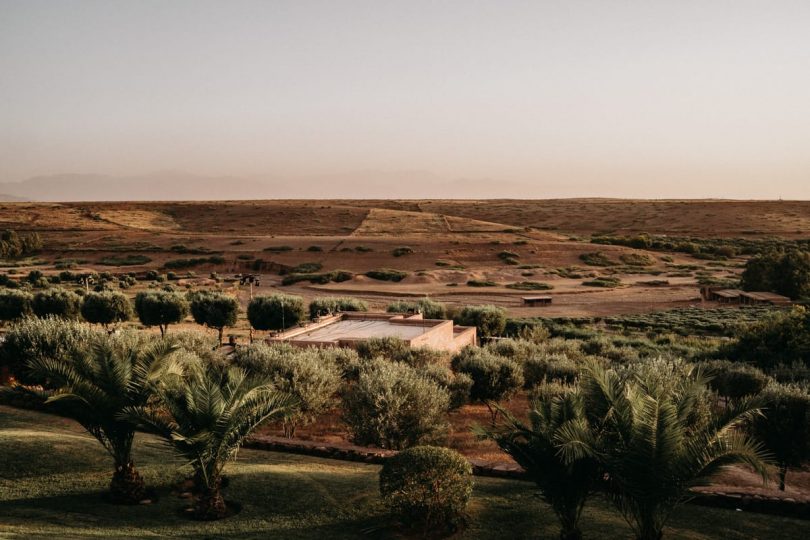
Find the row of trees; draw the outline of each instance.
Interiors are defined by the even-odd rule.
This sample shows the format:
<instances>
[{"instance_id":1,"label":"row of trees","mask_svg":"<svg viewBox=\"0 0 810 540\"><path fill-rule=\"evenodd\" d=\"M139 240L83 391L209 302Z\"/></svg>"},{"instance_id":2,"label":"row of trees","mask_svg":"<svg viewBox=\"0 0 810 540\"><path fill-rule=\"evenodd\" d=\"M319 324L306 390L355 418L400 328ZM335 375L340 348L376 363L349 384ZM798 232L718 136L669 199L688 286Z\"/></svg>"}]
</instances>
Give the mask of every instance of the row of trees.
<instances>
[{"instance_id":1,"label":"row of trees","mask_svg":"<svg viewBox=\"0 0 810 540\"><path fill-rule=\"evenodd\" d=\"M15 230L4 230L0 235L0 258L16 258L30 255L39 251L42 247L42 241L38 233L34 232L33 233L20 235Z\"/></svg>"}]
</instances>

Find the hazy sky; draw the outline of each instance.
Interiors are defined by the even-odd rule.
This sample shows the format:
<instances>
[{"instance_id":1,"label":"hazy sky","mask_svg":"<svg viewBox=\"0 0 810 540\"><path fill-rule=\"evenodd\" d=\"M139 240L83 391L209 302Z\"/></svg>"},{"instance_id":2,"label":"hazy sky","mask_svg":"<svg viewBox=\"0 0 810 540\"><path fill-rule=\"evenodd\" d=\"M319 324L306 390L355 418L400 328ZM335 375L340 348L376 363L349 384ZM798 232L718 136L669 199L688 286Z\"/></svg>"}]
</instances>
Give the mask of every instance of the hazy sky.
<instances>
[{"instance_id":1,"label":"hazy sky","mask_svg":"<svg viewBox=\"0 0 810 540\"><path fill-rule=\"evenodd\" d=\"M252 177L346 174L355 171L422 171L444 179L491 179L495 197L498 181L524 183L533 187L532 196L581 196L810 198L810 1L744 0L422 1L114 1L0 0L0 182L59 173L143 174L159 170Z\"/></svg>"}]
</instances>

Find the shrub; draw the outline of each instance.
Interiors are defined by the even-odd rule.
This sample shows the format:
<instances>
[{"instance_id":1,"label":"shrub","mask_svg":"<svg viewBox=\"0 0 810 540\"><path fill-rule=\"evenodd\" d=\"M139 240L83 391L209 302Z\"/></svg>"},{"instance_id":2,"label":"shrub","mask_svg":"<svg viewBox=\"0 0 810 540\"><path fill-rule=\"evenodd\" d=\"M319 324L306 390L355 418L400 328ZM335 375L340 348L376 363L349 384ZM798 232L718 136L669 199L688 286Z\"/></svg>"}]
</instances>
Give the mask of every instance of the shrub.
<instances>
[{"instance_id":1,"label":"shrub","mask_svg":"<svg viewBox=\"0 0 810 540\"><path fill-rule=\"evenodd\" d=\"M497 415L497 410L492 403L509 398L523 386L524 381L521 367L515 361L496 355L485 349L468 347L452 358L452 368L457 372L464 373L471 377L473 383L470 393L470 400L485 403L489 409L492 416L492 422L494 425Z\"/></svg>"},{"instance_id":2,"label":"shrub","mask_svg":"<svg viewBox=\"0 0 810 540\"><path fill-rule=\"evenodd\" d=\"M750 325L739 333L739 338L729 346L726 352L729 357L735 360L750 362L755 364L762 369L768 370L780 364L791 364L798 361L810 367L810 312L800 306L789 311L775 314L757 323Z\"/></svg>"},{"instance_id":3,"label":"shrub","mask_svg":"<svg viewBox=\"0 0 810 540\"><path fill-rule=\"evenodd\" d=\"M426 366L422 374L449 392L450 400L449 410L455 410L467 404L470 400L470 394L473 383L472 377L464 373L456 373L444 366L434 364Z\"/></svg>"},{"instance_id":4,"label":"shrub","mask_svg":"<svg viewBox=\"0 0 810 540\"><path fill-rule=\"evenodd\" d=\"M385 268L383 268L366 272L366 276L377 280L398 282L407 277L408 273L403 271Z\"/></svg>"},{"instance_id":5,"label":"shrub","mask_svg":"<svg viewBox=\"0 0 810 540\"><path fill-rule=\"evenodd\" d=\"M169 325L179 323L187 316L189 309L187 301L177 293L169 292L150 292L139 292L135 298L135 310L141 323L146 327L157 326L164 337Z\"/></svg>"},{"instance_id":6,"label":"shrub","mask_svg":"<svg viewBox=\"0 0 810 540\"><path fill-rule=\"evenodd\" d=\"M476 326L479 338L485 339L491 337L502 335L505 329L506 323L506 312L502 308L490 305L481 305L477 306L465 306L453 317L455 322L460 325L471 326Z\"/></svg>"},{"instance_id":7,"label":"shrub","mask_svg":"<svg viewBox=\"0 0 810 540\"><path fill-rule=\"evenodd\" d=\"M304 262L306 263L301 263L292 268L288 273L295 274L315 273L319 271L323 268L323 264L316 262Z\"/></svg>"},{"instance_id":8,"label":"shrub","mask_svg":"<svg viewBox=\"0 0 810 540\"><path fill-rule=\"evenodd\" d=\"M305 317L304 299L299 296L280 294L275 294L268 296L258 296L253 298L248 305L247 315L252 327L258 330L281 330L298 324Z\"/></svg>"},{"instance_id":9,"label":"shrub","mask_svg":"<svg viewBox=\"0 0 810 540\"><path fill-rule=\"evenodd\" d=\"M41 318L49 316L54 316L66 319L74 319L78 318L80 310L81 298L76 294L70 291L57 288L47 290L38 292L33 296L31 307L35 315Z\"/></svg>"},{"instance_id":10,"label":"shrub","mask_svg":"<svg viewBox=\"0 0 810 540\"><path fill-rule=\"evenodd\" d=\"M510 264L514 261L516 265L520 263L516 260L520 258L520 254L510 251L502 251L498 253L498 258Z\"/></svg>"},{"instance_id":11,"label":"shrub","mask_svg":"<svg viewBox=\"0 0 810 540\"><path fill-rule=\"evenodd\" d=\"M532 291L545 290L549 290L553 289L553 286L547 283L538 282L534 281L524 281L508 284L507 283L506 288L517 290L528 290Z\"/></svg>"},{"instance_id":12,"label":"shrub","mask_svg":"<svg viewBox=\"0 0 810 540\"><path fill-rule=\"evenodd\" d=\"M380 491L385 504L405 523L421 529L423 533L432 530L454 528L460 524L473 490L472 468L469 462L457 452L446 448L426 446L419 446L404 451L386 460L380 472Z\"/></svg>"},{"instance_id":13,"label":"shrub","mask_svg":"<svg viewBox=\"0 0 810 540\"><path fill-rule=\"evenodd\" d=\"M316 245L310 245L306 250L306 251L311 252L322 252L323 250L324 249L320 246Z\"/></svg>"},{"instance_id":14,"label":"shrub","mask_svg":"<svg viewBox=\"0 0 810 540\"><path fill-rule=\"evenodd\" d=\"M609 259L604 253L600 252L592 252L588 253L582 253L579 257L581 261L588 265L593 266L610 266L615 264L615 262Z\"/></svg>"},{"instance_id":15,"label":"shrub","mask_svg":"<svg viewBox=\"0 0 810 540\"><path fill-rule=\"evenodd\" d=\"M401 449L423 443L437 441L443 437L447 428L446 413L449 407L449 393L410 367L397 363L378 361L361 370L357 382L350 386L345 395L343 404L344 410L343 418L348 426L353 442L363 445L373 444L382 448Z\"/></svg>"},{"instance_id":16,"label":"shrub","mask_svg":"<svg viewBox=\"0 0 810 540\"><path fill-rule=\"evenodd\" d=\"M282 285L285 286L291 285L303 281L307 281L318 284L325 284L331 282L342 282L350 279L354 276L350 272L341 270L335 270L325 273L289 274L284 277L282 281Z\"/></svg>"},{"instance_id":17,"label":"shrub","mask_svg":"<svg viewBox=\"0 0 810 540\"><path fill-rule=\"evenodd\" d=\"M104 257L99 260L99 264L109 266L131 266L147 264L153 260L149 257L141 254L129 254L127 255L113 255Z\"/></svg>"},{"instance_id":18,"label":"shrub","mask_svg":"<svg viewBox=\"0 0 810 540\"><path fill-rule=\"evenodd\" d=\"M32 296L25 292L10 290L0 292L0 321L4 322L17 320L29 315L32 308Z\"/></svg>"},{"instance_id":19,"label":"shrub","mask_svg":"<svg viewBox=\"0 0 810 540\"><path fill-rule=\"evenodd\" d=\"M101 293L92 292L85 295L82 300L81 313L83 318L91 323L101 324L106 327L110 324L127 321L131 319L133 312L132 306L129 299L122 293L105 292Z\"/></svg>"},{"instance_id":20,"label":"shrub","mask_svg":"<svg viewBox=\"0 0 810 540\"><path fill-rule=\"evenodd\" d=\"M233 363L251 373L266 378L277 390L293 397L297 404L295 409L284 421L284 429L286 437L294 437L297 426L306 425L335 405L335 396L341 384L341 373L336 363L326 361L317 349L300 349L288 346L278 346L272 347L260 343L245 347L236 348L233 358Z\"/></svg>"},{"instance_id":21,"label":"shrub","mask_svg":"<svg viewBox=\"0 0 810 540\"><path fill-rule=\"evenodd\" d=\"M579 371L578 365L563 354L556 353L548 354L541 353L528 359L522 364L525 384L525 388L532 388L546 381L556 381L564 383L572 383L577 379Z\"/></svg>"},{"instance_id":22,"label":"shrub","mask_svg":"<svg viewBox=\"0 0 810 540\"><path fill-rule=\"evenodd\" d=\"M713 377L708 385L724 398L735 399L756 395L762 392L769 382L769 377L760 370L747 364L724 361L715 361L706 363L709 375Z\"/></svg>"},{"instance_id":23,"label":"shrub","mask_svg":"<svg viewBox=\"0 0 810 540\"><path fill-rule=\"evenodd\" d=\"M467 286L474 287L493 287L498 286L496 282L488 280L468 280L466 283Z\"/></svg>"},{"instance_id":24,"label":"shrub","mask_svg":"<svg viewBox=\"0 0 810 540\"><path fill-rule=\"evenodd\" d=\"M292 251L293 249L291 246L287 245L283 245L279 246L271 246L264 248L264 251L277 253L286 252Z\"/></svg>"},{"instance_id":25,"label":"shrub","mask_svg":"<svg viewBox=\"0 0 810 540\"><path fill-rule=\"evenodd\" d=\"M0 366L4 367L18 380L24 384L47 384L47 380L30 372L27 367L27 362L39 359L59 359L72 357L84 349L95 334L87 325L74 321L69 321L53 317L41 318L26 318L14 324L5 335L5 339L0 344Z\"/></svg>"},{"instance_id":26,"label":"shrub","mask_svg":"<svg viewBox=\"0 0 810 540\"><path fill-rule=\"evenodd\" d=\"M176 259L167 261L164 265L165 268L170 269L183 269L205 264L223 264L225 261L224 257L217 255L214 256L184 259Z\"/></svg>"},{"instance_id":27,"label":"shrub","mask_svg":"<svg viewBox=\"0 0 810 540\"><path fill-rule=\"evenodd\" d=\"M654 264L655 260L650 256L646 254L640 253L625 253L620 255L619 259L625 264L631 266L648 266Z\"/></svg>"},{"instance_id":28,"label":"shrub","mask_svg":"<svg viewBox=\"0 0 810 540\"><path fill-rule=\"evenodd\" d=\"M360 299L349 297L316 297L309 305L309 315L312 320L320 316L328 314L332 314L343 311L346 312L363 312L368 311L368 304Z\"/></svg>"},{"instance_id":29,"label":"shrub","mask_svg":"<svg viewBox=\"0 0 810 540\"><path fill-rule=\"evenodd\" d=\"M612 277L597 277L597 278L583 282L582 285L586 286L597 287L610 288L619 286L621 283L620 279Z\"/></svg>"},{"instance_id":30,"label":"shrub","mask_svg":"<svg viewBox=\"0 0 810 540\"><path fill-rule=\"evenodd\" d=\"M233 327L236 323L239 310L239 303L236 298L221 293L201 292L189 294L191 314L197 324L204 325L217 330L218 334L219 343L222 343L223 333L225 327Z\"/></svg>"},{"instance_id":31,"label":"shrub","mask_svg":"<svg viewBox=\"0 0 810 540\"><path fill-rule=\"evenodd\" d=\"M392 313L421 313L424 319L443 319L447 318L447 310L444 304L427 298L423 298L416 301L408 301L400 300L390 303L387 307L387 312Z\"/></svg>"},{"instance_id":32,"label":"shrub","mask_svg":"<svg viewBox=\"0 0 810 540\"><path fill-rule=\"evenodd\" d=\"M370 338L357 343L356 350L360 358L367 360L372 360L378 358L403 363L415 368L421 368L446 362L447 356L445 352L425 347L414 348L398 337L383 337L381 338Z\"/></svg>"},{"instance_id":33,"label":"shrub","mask_svg":"<svg viewBox=\"0 0 810 540\"><path fill-rule=\"evenodd\" d=\"M402 246L404 247L398 247L392 250L391 254L395 257L400 257L405 255L409 255L414 253L413 249L407 246Z\"/></svg>"}]
</instances>

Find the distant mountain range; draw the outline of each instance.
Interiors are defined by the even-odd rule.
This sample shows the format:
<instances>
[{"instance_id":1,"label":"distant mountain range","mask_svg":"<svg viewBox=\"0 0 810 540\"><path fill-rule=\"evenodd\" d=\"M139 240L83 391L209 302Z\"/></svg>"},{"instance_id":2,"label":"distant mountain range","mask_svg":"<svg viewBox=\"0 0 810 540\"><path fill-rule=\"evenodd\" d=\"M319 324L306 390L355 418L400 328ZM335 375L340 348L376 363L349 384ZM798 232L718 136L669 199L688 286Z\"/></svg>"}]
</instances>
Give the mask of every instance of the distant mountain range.
<instances>
[{"instance_id":1,"label":"distant mountain range","mask_svg":"<svg viewBox=\"0 0 810 540\"><path fill-rule=\"evenodd\" d=\"M291 178L254 177L250 178L204 176L178 172L160 172L137 176L118 176L83 174L63 174L30 178L24 181L0 183L0 201L38 201L57 202L80 201L204 200L285 199L305 198L312 199L359 199L492 198L495 192L498 198L519 198L548 197L537 188L531 188L523 184L484 179L474 180L465 179L445 180L427 172L420 171L388 172L364 171L355 173Z\"/></svg>"}]
</instances>

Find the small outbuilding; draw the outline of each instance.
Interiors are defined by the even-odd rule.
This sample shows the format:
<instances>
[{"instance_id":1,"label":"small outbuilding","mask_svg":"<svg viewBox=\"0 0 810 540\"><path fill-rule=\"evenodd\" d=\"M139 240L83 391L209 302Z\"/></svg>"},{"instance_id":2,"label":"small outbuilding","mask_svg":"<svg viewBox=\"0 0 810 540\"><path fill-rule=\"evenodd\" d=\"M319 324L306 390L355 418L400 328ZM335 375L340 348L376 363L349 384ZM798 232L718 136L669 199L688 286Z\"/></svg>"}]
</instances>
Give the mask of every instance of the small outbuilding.
<instances>
[{"instance_id":1,"label":"small outbuilding","mask_svg":"<svg viewBox=\"0 0 810 540\"><path fill-rule=\"evenodd\" d=\"M706 300L715 301L722 303L738 303L743 292L738 289L722 289L706 288L703 292L703 296Z\"/></svg>"},{"instance_id":2,"label":"small outbuilding","mask_svg":"<svg viewBox=\"0 0 810 540\"><path fill-rule=\"evenodd\" d=\"M775 305L780 306L789 305L792 303L790 298L785 296L770 292L742 292L739 297L740 303L744 305Z\"/></svg>"},{"instance_id":3,"label":"small outbuilding","mask_svg":"<svg viewBox=\"0 0 810 540\"><path fill-rule=\"evenodd\" d=\"M541 295L537 296L526 296L522 297L523 304L527 306L541 306L548 305L552 304L552 297L548 295Z\"/></svg>"}]
</instances>

